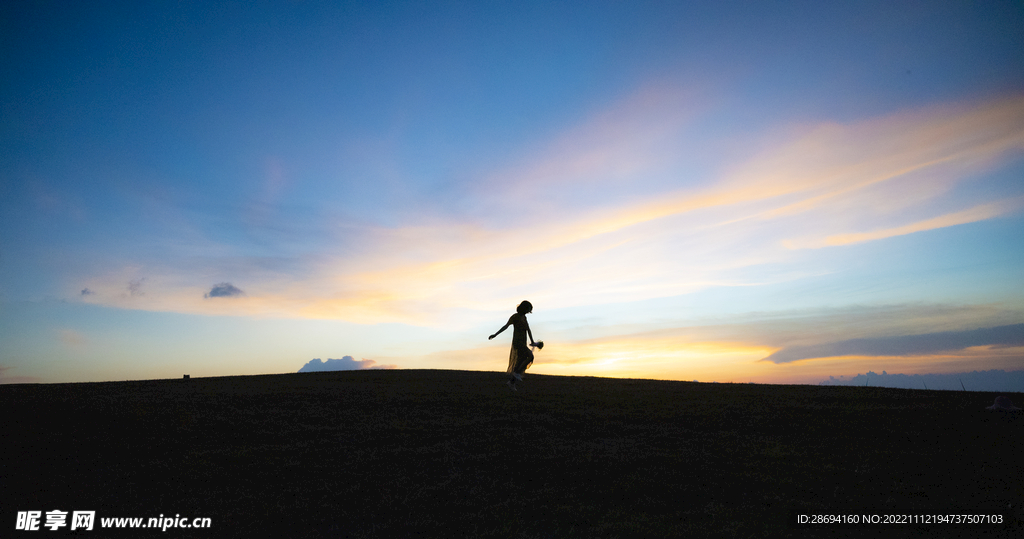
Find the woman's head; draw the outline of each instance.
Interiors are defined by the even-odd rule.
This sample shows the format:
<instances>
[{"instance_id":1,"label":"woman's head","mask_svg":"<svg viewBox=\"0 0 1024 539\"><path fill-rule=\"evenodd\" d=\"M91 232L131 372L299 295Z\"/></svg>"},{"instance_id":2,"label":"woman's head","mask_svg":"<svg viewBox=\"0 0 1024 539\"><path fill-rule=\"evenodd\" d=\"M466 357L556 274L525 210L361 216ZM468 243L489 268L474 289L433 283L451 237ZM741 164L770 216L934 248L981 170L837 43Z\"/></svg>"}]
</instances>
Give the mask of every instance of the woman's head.
<instances>
[{"instance_id":1,"label":"woman's head","mask_svg":"<svg viewBox=\"0 0 1024 539\"><path fill-rule=\"evenodd\" d=\"M532 304L528 301L523 300L516 309L519 314L526 314L532 312Z\"/></svg>"}]
</instances>

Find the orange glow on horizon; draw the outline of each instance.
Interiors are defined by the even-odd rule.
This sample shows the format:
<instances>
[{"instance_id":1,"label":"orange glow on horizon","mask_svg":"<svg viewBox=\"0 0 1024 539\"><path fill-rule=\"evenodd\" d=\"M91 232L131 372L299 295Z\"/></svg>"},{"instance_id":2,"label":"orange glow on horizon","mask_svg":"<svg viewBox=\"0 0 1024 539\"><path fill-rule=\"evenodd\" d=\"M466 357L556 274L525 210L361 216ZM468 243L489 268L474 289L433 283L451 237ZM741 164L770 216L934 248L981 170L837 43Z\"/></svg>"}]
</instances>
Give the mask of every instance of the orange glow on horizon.
<instances>
[{"instance_id":1,"label":"orange glow on horizon","mask_svg":"<svg viewBox=\"0 0 1024 539\"><path fill-rule=\"evenodd\" d=\"M842 375L850 377L870 371L906 374L953 373L968 370L1018 370L1024 347L976 347L948 353L916 356L844 356L808 359L781 364L759 361L778 349L772 347L729 342L690 341L683 338L647 338L627 336L574 343L549 344L542 350L536 352L536 361L526 373L568 376L585 376L731 383L814 384ZM381 363L401 362L405 368L446 368L437 364L444 359L449 368L503 372L507 362L508 346L491 345L472 349L434 353L422 358L374 358Z\"/></svg>"}]
</instances>

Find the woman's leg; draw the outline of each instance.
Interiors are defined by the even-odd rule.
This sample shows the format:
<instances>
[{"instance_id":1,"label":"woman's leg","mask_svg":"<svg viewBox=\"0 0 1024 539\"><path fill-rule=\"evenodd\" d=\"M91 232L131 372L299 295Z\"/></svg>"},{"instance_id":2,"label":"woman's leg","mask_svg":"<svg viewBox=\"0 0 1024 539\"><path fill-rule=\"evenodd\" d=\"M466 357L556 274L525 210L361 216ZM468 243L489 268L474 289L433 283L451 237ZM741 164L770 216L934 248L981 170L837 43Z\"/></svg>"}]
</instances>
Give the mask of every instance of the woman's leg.
<instances>
[{"instance_id":1,"label":"woman's leg","mask_svg":"<svg viewBox=\"0 0 1024 539\"><path fill-rule=\"evenodd\" d=\"M532 350L524 346L521 349L517 350L517 362L514 371L518 376L517 377L520 381L525 373L526 369L532 364L534 357Z\"/></svg>"}]
</instances>

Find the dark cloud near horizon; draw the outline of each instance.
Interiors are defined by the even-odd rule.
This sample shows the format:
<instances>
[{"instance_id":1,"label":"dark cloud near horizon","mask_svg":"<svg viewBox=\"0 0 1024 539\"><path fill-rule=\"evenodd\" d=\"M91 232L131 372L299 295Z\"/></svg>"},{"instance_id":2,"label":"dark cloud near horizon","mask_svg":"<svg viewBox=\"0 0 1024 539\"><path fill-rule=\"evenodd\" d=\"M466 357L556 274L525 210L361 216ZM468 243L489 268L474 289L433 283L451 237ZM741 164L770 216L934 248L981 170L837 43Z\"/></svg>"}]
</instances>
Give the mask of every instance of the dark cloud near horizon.
<instances>
[{"instance_id":1,"label":"dark cloud near horizon","mask_svg":"<svg viewBox=\"0 0 1024 539\"><path fill-rule=\"evenodd\" d=\"M356 360L351 356L345 356L340 359L329 359L325 362L318 358L312 360L299 369L298 373L307 372L339 371L373 369L394 369L398 367L391 365L376 365L375 360Z\"/></svg>"},{"instance_id":2,"label":"dark cloud near horizon","mask_svg":"<svg viewBox=\"0 0 1024 539\"><path fill-rule=\"evenodd\" d=\"M246 295L242 290L227 282L222 282L213 286L209 292L204 294L204 298L227 297L238 297Z\"/></svg>"},{"instance_id":3,"label":"dark cloud near horizon","mask_svg":"<svg viewBox=\"0 0 1024 539\"><path fill-rule=\"evenodd\" d=\"M971 330L888 337L855 339L809 346L789 346L775 352L759 361L768 361L778 364L808 359L856 355L861 356L911 356L959 350L976 346L994 346L999 347L1024 346L1024 324L1011 325Z\"/></svg>"},{"instance_id":4,"label":"dark cloud near horizon","mask_svg":"<svg viewBox=\"0 0 1024 539\"><path fill-rule=\"evenodd\" d=\"M906 375L908 374L888 374L885 370L880 374L871 371L850 378L840 377L822 381L819 385L831 385L881 387L912 389L1001 392L1024 392L1024 370L1020 371L989 370L947 374L933 373Z\"/></svg>"}]
</instances>

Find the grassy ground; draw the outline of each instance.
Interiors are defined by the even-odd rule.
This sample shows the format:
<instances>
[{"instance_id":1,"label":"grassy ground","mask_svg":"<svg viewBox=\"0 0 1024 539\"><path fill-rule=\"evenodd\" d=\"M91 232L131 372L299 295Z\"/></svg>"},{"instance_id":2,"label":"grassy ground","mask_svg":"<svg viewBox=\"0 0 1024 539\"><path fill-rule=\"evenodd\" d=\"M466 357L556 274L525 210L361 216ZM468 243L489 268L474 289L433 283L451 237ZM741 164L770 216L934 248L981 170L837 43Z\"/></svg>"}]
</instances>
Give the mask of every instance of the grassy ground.
<instances>
[{"instance_id":1,"label":"grassy ground","mask_svg":"<svg viewBox=\"0 0 1024 539\"><path fill-rule=\"evenodd\" d=\"M270 530L287 536L368 537L424 536L491 537L860 536L870 530L794 528L788 524L795 510L817 513L1004 511L1019 519L1024 483L1023 414L985 412L995 394L872 388L719 384L528 375L519 393L511 394L499 373L397 370L298 374L110 383L0 386L2 530L13 530L17 510L97 510L97 516L155 517L161 514L212 518L212 530L168 529L166 537L250 536ZM894 534L1019 537L1024 527L1015 522L1005 528L904 527ZM157 530L137 530L136 536L160 536ZM45 528L39 536L59 535Z\"/></svg>"}]
</instances>

